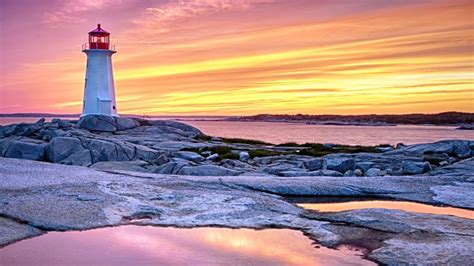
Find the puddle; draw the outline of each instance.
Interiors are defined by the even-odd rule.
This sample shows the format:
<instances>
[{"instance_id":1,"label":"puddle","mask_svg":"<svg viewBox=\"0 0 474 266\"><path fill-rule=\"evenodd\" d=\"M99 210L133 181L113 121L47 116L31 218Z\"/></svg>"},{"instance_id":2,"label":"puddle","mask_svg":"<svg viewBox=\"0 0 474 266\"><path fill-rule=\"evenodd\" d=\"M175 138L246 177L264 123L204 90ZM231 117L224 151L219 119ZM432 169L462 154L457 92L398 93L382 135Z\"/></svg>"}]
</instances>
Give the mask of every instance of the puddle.
<instances>
[{"instance_id":1,"label":"puddle","mask_svg":"<svg viewBox=\"0 0 474 266\"><path fill-rule=\"evenodd\" d=\"M474 211L451 207L438 207L425 204L409 202L397 201L375 200L369 200L365 201L336 202L326 203L300 203L296 205L306 209L324 212L336 212L370 208L374 208L395 209L410 212L444 215L451 215L463 218L474 219Z\"/></svg>"},{"instance_id":2,"label":"puddle","mask_svg":"<svg viewBox=\"0 0 474 266\"><path fill-rule=\"evenodd\" d=\"M21 241L0 249L0 265L133 265L155 264L170 265L348 265L375 265L375 263L362 259L362 252L349 247L342 247L338 250L330 249L320 246L315 247L312 241L299 231L287 229L274 229L256 230L248 229L200 228L184 229L178 228L129 225L81 231L61 232L51 232L42 236Z\"/></svg>"}]
</instances>

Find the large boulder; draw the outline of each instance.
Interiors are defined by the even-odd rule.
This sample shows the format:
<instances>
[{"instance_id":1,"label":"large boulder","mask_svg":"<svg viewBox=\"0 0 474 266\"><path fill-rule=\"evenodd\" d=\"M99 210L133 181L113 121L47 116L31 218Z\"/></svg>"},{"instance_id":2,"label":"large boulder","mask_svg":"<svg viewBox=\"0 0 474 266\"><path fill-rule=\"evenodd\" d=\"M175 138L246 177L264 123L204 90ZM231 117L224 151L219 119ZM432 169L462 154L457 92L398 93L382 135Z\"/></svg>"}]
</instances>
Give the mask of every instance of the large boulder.
<instances>
[{"instance_id":1,"label":"large boulder","mask_svg":"<svg viewBox=\"0 0 474 266\"><path fill-rule=\"evenodd\" d=\"M26 159L33 160L43 160L45 153L45 144L41 144L30 142L25 142L18 140L14 140L10 142L10 143L4 154L5 157L14 158Z\"/></svg>"},{"instance_id":2,"label":"large boulder","mask_svg":"<svg viewBox=\"0 0 474 266\"><path fill-rule=\"evenodd\" d=\"M324 160L325 167L323 168L326 170L332 170L337 171L341 173L344 173L349 170L354 170L355 164L354 160L352 158L340 157L325 157Z\"/></svg>"},{"instance_id":3,"label":"large boulder","mask_svg":"<svg viewBox=\"0 0 474 266\"><path fill-rule=\"evenodd\" d=\"M54 163L59 162L65 159L74 153L84 150L82 144L79 139L72 137L55 137L50 141L46 147L46 154L49 161Z\"/></svg>"},{"instance_id":4,"label":"large boulder","mask_svg":"<svg viewBox=\"0 0 474 266\"><path fill-rule=\"evenodd\" d=\"M113 143L103 140L96 139L91 141L88 145L88 149L92 151L92 159L95 164L95 162L104 161L115 161L120 160L122 161L127 160L125 156L119 156L119 151L114 143Z\"/></svg>"},{"instance_id":5,"label":"large boulder","mask_svg":"<svg viewBox=\"0 0 474 266\"><path fill-rule=\"evenodd\" d=\"M425 173L431 170L431 167L429 163L427 162L419 162L407 161L403 161L401 167L401 173L410 175L421 174Z\"/></svg>"},{"instance_id":6,"label":"large boulder","mask_svg":"<svg viewBox=\"0 0 474 266\"><path fill-rule=\"evenodd\" d=\"M118 130L123 130L132 129L140 126L140 122L135 119L124 117L115 117L115 121L117 129Z\"/></svg>"},{"instance_id":7,"label":"large boulder","mask_svg":"<svg viewBox=\"0 0 474 266\"><path fill-rule=\"evenodd\" d=\"M201 165L197 166L186 166L180 169L178 173L180 175L206 176L232 176L239 175L241 172L225 168L220 166L212 165Z\"/></svg>"},{"instance_id":8,"label":"large boulder","mask_svg":"<svg viewBox=\"0 0 474 266\"><path fill-rule=\"evenodd\" d=\"M77 125L81 128L88 129L86 130L92 131L113 132L117 131L117 125L115 121L114 117L105 115L88 115L81 117Z\"/></svg>"}]
</instances>

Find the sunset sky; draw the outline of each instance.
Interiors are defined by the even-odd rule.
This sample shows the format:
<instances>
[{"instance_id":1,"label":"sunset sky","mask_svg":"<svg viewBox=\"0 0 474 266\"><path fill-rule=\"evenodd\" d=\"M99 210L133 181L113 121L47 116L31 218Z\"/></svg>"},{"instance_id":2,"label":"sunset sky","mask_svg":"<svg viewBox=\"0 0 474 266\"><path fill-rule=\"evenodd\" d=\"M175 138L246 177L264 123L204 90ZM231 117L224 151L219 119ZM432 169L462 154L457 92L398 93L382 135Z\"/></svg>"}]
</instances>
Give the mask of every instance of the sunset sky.
<instances>
[{"instance_id":1,"label":"sunset sky","mask_svg":"<svg viewBox=\"0 0 474 266\"><path fill-rule=\"evenodd\" d=\"M81 113L86 60L80 46L87 41L87 33L99 23L109 32L118 52L113 57L118 112L124 114L169 115L246 115L264 113L346 114L435 112L452 111L474 112L474 1L373 0L89 0L0 0L0 113L28 112Z\"/></svg>"}]
</instances>

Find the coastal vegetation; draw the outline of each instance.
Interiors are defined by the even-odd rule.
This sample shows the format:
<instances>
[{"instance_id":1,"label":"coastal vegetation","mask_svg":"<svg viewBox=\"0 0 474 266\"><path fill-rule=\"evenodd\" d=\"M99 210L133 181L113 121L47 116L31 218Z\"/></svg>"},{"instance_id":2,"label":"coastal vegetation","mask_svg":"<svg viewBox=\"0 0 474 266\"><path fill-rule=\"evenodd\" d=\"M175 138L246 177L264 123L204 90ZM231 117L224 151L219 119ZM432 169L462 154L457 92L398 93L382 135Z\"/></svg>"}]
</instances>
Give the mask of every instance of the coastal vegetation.
<instances>
[{"instance_id":1,"label":"coastal vegetation","mask_svg":"<svg viewBox=\"0 0 474 266\"><path fill-rule=\"evenodd\" d=\"M432 114L414 114L380 115L373 114L367 115L314 115L306 114L288 115L262 114L251 116L231 117L226 120L230 121L270 122L290 122L316 124L343 125L394 125L398 124L419 125L431 124L434 125L455 125L474 124L474 113L454 112L442 112L444 113Z\"/></svg>"}]
</instances>

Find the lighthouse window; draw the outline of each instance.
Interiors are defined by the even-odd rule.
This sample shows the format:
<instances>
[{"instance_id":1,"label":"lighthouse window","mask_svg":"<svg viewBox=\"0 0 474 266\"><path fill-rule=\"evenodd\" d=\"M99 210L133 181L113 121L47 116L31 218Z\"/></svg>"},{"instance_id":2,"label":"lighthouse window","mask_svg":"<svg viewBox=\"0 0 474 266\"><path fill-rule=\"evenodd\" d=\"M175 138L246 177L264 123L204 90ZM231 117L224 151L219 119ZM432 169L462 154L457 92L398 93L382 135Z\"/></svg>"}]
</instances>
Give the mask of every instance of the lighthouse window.
<instances>
[{"instance_id":1,"label":"lighthouse window","mask_svg":"<svg viewBox=\"0 0 474 266\"><path fill-rule=\"evenodd\" d=\"M114 105L113 107L114 111L116 108Z\"/></svg>"}]
</instances>

